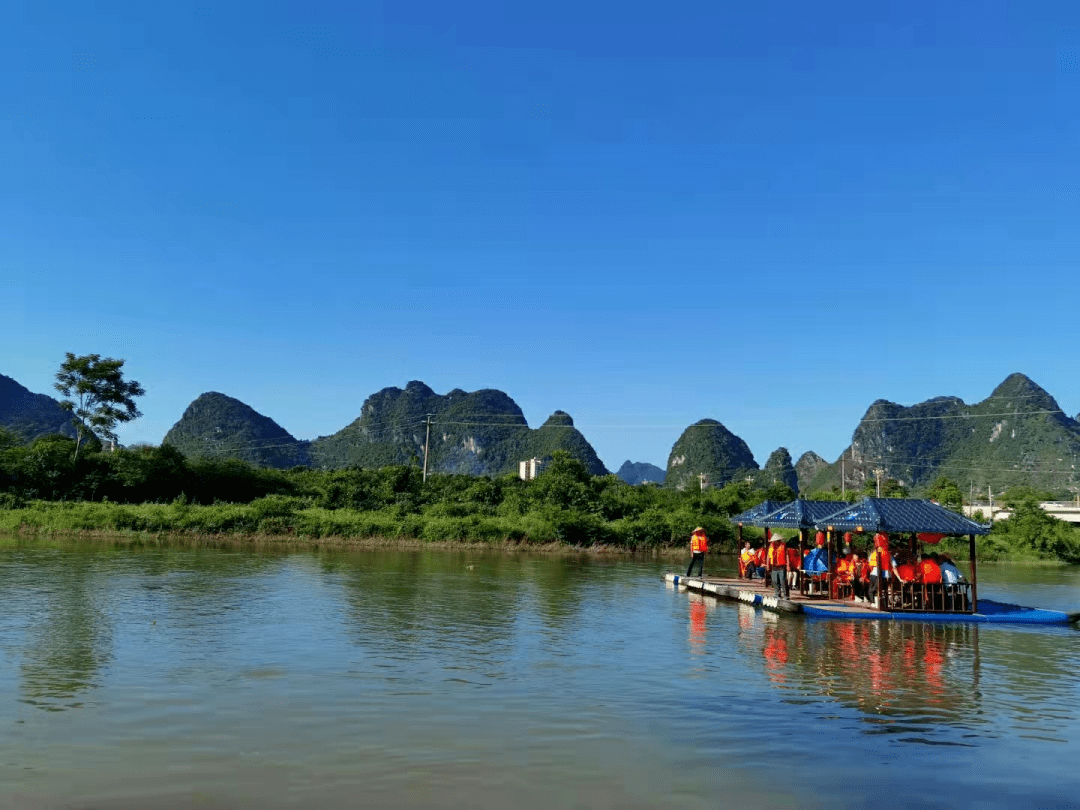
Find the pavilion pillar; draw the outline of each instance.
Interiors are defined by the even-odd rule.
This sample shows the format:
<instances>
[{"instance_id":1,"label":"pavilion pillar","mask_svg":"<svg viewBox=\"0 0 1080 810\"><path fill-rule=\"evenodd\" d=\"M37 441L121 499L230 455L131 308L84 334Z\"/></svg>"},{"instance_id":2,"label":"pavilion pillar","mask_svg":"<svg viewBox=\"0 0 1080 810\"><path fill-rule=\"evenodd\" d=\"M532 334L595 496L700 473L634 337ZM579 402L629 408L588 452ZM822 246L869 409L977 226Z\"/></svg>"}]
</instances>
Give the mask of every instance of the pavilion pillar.
<instances>
[{"instance_id":1,"label":"pavilion pillar","mask_svg":"<svg viewBox=\"0 0 1080 810\"><path fill-rule=\"evenodd\" d=\"M977 612L977 576L976 553L976 543L974 534L969 534L969 546L970 568L972 612Z\"/></svg>"},{"instance_id":2,"label":"pavilion pillar","mask_svg":"<svg viewBox=\"0 0 1080 810\"><path fill-rule=\"evenodd\" d=\"M805 582L805 575L802 571L803 561L805 553L805 548L806 530L803 528L799 528L799 547L798 551L799 555L799 568L800 572L797 577L800 593L803 593L803 590Z\"/></svg>"}]
</instances>

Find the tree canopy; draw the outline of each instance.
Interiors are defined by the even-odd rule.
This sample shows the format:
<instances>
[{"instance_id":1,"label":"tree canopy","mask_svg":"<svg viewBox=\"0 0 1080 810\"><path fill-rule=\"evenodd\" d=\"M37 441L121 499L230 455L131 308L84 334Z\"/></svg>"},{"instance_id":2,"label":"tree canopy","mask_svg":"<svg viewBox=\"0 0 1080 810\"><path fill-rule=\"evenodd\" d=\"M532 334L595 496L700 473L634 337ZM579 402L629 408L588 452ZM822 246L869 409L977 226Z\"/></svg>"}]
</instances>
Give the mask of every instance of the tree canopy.
<instances>
[{"instance_id":1,"label":"tree canopy","mask_svg":"<svg viewBox=\"0 0 1080 810\"><path fill-rule=\"evenodd\" d=\"M78 454L86 433L90 431L116 441L115 427L118 423L130 421L142 415L135 405L135 398L144 395L145 391L137 381L124 379L122 369L125 361L121 359L103 358L98 354L79 356L67 351L65 360L56 376L55 389L65 397L60 404L66 410L74 414L73 425L76 431L75 458Z\"/></svg>"}]
</instances>

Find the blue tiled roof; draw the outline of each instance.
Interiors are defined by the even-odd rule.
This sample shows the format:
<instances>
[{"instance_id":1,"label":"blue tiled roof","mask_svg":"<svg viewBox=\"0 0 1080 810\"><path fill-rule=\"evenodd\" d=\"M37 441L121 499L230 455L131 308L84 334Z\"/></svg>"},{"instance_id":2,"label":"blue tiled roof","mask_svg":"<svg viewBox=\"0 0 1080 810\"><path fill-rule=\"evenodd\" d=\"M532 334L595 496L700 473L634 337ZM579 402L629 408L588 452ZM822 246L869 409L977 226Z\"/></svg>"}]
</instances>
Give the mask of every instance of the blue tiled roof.
<instances>
[{"instance_id":1,"label":"blue tiled roof","mask_svg":"<svg viewBox=\"0 0 1080 810\"><path fill-rule=\"evenodd\" d=\"M867 497L855 504L845 505L832 514L823 516L814 524L820 529L833 528L839 531L853 531L861 529L866 532L904 533L909 532L939 533L947 535L982 535L990 533L990 524L980 524L929 500Z\"/></svg>"},{"instance_id":2,"label":"blue tiled roof","mask_svg":"<svg viewBox=\"0 0 1080 810\"><path fill-rule=\"evenodd\" d=\"M754 521L763 516L779 508L784 504L780 502L770 500L766 500L741 513L730 518L730 521L734 524L742 523L745 525L760 525Z\"/></svg>"},{"instance_id":3,"label":"blue tiled roof","mask_svg":"<svg viewBox=\"0 0 1080 810\"><path fill-rule=\"evenodd\" d=\"M752 525L756 526L799 529L806 529L815 527L820 520L836 512L848 504L843 501L814 501L802 499L798 499L779 508L757 519Z\"/></svg>"}]
</instances>

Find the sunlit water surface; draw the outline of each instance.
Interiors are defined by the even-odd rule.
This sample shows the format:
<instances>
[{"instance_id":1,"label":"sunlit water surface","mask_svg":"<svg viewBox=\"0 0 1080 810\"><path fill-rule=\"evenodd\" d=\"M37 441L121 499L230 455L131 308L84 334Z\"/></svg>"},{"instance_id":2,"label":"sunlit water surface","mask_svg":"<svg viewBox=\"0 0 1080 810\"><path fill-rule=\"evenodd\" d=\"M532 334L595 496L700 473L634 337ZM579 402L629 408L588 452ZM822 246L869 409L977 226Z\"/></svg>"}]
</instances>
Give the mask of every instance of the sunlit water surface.
<instances>
[{"instance_id":1,"label":"sunlit water surface","mask_svg":"<svg viewBox=\"0 0 1080 810\"><path fill-rule=\"evenodd\" d=\"M270 553L18 543L7 539L0 549L0 808L324 808L366 806L397 808L702 807L1077 806L1080 802L1080 636L1076 629L824 621L766 614L745 605L714 602L665 585L662 562L458 552ZM1080 568L983 566L979 594L1042 607L1080 610Z\"/></svg>"}]
</instances>

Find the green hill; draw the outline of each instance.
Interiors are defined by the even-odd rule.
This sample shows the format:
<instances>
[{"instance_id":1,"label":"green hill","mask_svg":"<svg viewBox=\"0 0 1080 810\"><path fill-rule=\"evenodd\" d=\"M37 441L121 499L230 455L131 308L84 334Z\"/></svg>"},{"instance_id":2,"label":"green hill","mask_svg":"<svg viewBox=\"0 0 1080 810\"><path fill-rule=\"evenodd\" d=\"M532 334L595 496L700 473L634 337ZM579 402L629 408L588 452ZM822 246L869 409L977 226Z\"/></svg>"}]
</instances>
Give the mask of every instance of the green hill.
<instances>
[{"instance_id":1,"label":"green hill","mask_svg":"<svg viewBox=\"0 0 1080 810\"><path fill-rule=\"evenodd\" d=\"M1061 412L1057 400L1023 374L1012 374L981 402L969 406L957 397L939 397L908 407L883 400L873 402L855 430L843 464L848 489L861 489L881 469L886 478L895 478L905 487L917 491L942 474L958 482L963 490L982 492L990 485L997 491L1019 484L1063 493L1080 483L1080 423ZM840 484L841 464L840 460L818 470L808 485L809 491L821 491Z\"/></svg>"},{"instance_id":2,"label":"green hill","mask_svg":"<svg viewBox=\"0 0 1080 810\"><path fill-rule=\"evenodd\" d=\"M632 462L627 459L615 474L621 479L629 484L636 485L648 482L663 483L666 476L666 471L655 465L644 462Z\"/></svg>"},{"instance_id":3,"label":"green hill","mask_svg":"<svg viewBox=\"0 0 1080 810\"><path fill-rule=\"evenodd\" d=\"M829 467L829 463L822 457L812 451L806 451L795 464L795 468L798 485L798 491L803 492L808 491L811 483L820 471Z\"/></svg>"},{"instance_id":4,"label":"green hill","mask_svg":"<svg viewBox=\"0 0 1080 810\"><path fill-rule=\"evenodd\" d=\"M755 476L760 469L745 441L732 433L718 421L711 419L703 419L687 428L675 443L669 456L665 484L679 488L699 485L699 476L704 473L710 485L721 486L739 475Z\"/></svg>"},{"instance_id":5,"label":"green hill","mask_svg":"<svg viewBox=\"0 0 1080 810\"><path fill-rule=\"evenodd\" d=\"M764 466L755 477L758 488L766 489L777 483L784 483L795 493L799 493L799 482L798 475L792 463L790 452L782 446L772 453Z\"/></svg>"},{"instance_id":6,"label":"green hill","mask_svg":"<svg viewBox=\"0 0 1080 810\"><path fill-rule=\"evenodd\" d=\"M311 457L315 465L333 468L351 466L373 467L422 461L429 414L431 418L428 470L436 472L494 475L517 471L519 462L534 457L549 458L555 450L567 450L584 462L594 475L608 472L569 415L557 410L540 428L530 429L519 406L503 392L491 388L469 393L459 388L440 396L422 382L412 381L403 389L388 387L366 399L359 418L337 433L311 442Z\"/></svg>"},{"instance_id":7,"label":"green hill","mask_svg":"<svg viewBox=\"0 0 1080 810\"><path fill-rule=\"evenodd\" d=\"M203 457L239 458L262 466L285 468L309 463L308 443L299 441L271 419L259 413L239 400L217 392L208 392L201 395L188 406L181 418L165 435L163 443L172 445L188 456Z\"/></svg>"},{"instance_id":8,"label":"green hill","mask_svg":"<svg viewBox=\"0 0 1080 810\"><path fill-rule=\"evenodd\" d=\"M59 434L70 437L75 436L71 413L63 409L58 401L47 395L33 393L10 377L0 374L0 426L11 431L24 441L29 442L44 435Z\"/></svg>"}]
</instances>

